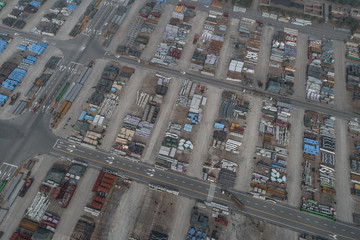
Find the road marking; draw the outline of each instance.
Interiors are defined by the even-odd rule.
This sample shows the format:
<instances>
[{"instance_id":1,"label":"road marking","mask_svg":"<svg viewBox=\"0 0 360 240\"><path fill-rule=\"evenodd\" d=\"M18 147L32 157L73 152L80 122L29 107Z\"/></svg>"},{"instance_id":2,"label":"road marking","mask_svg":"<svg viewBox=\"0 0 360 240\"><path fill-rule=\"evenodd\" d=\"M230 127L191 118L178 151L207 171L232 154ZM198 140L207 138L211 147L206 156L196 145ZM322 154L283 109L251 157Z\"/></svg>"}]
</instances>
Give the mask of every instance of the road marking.
<instances>
[{"instance_id":1,"label":"road marking","mask_svg":"<svg viewBox=\"0 0 360 240\"><path fill-rule=\"evenodd\" d=\"M329 225L325 223L322 225L327 226Z\"/></svg>"},{"instance_id":2,"label":"road marking","mask_svg":"<svg viewBox=\"0 0 360 240\"><path fill-rule=\"evenodd\" d=\"M181 182L185 184L185 181L183 181Z\"/></svg>"},{"instance_id":3,"label":"road marking","mask_svg":"<svg viewBox=\"0 0 360 240\"><path fill-rule=\"evenodd\" d=\"M265 208L267 208L267 206L265 205L262 206Z\"/></svg>"},{"instance_id":4,"label":"road marking","mask_svg":"<svg viewBox=\"0 0 360 240\"><path fill-rule=\"evenodd\" d=\"M245 201L248 203L251 201L247 200Z\"/></svg>"},{"instance_id":5,"label":"road marking","mask_svg":"<svg viewBox=\"0 0 360 240\"><path fill-rule=\"evenodd\" d=\"M276 211L274 210L276 209L272 208L273 211Z\"/></svg>"},{"instance_id":6,"label":"road marking","mask_svg":"<svg viewBox=\"0 0 360 240\"><path fill-rule=\"evenodd\" d=\"M162 174L159 174L160 177L162 177Z\"/></svg>"},{"instance_id":7,"label":"road marking","mask_svg":"<svg viewBox=\"0 0 360 240\"><path fill-rule=\"evenodd\" d=\"M257 201L256 203L255 201L255 205L258 205Z\"/></svg>"},{"instance_id":8,"label":"road marking","mask_svg":"<svg viewBox=\"0 0 360 240\"><path fill-rule=\"evenodd\" d=\"M291 213L289 213L289 215L294 215Z\"/></svg>"},{"instance_id":9,"label":"road marking","mask_svg":"<svg viewBox=\"0 0 360 240\"><path fill-rule=\"evenodd\" d=\"M282 210L279 211L282 213L284 213L284 211Z\"/></svg>"},{"instance_id":10,"label":"road marking","mask_svg":"<svg viewBox=\"0 0 360 240\"><path fill-rule=\"evenodd\" d=\"M308 218L305 219L308 221L310 221L310 219Z\"/></svg>"},{"instance_id":11,"label":"road marking","mask_svg":"<svg viewBox=\"0 0 360 240\"><path fill-rule=\"evenodd\" d=\"M135 168L138 170L141 168L137 167Z\"/></svg>"},{"instance_id":12,"label":"road marking","mask_svg":"<svg viewBox=\"0 0 360 240\"><path fill-rule=\"evenodd\" d=\"M165 177L169 179L171 177L167 176Z\"/></svg>"},{"instance_id":13,"label":"road marking","mask_svg":"<svg viewBox=\"0 0 360 240\"><path fill-rule=\"evenodd\" d=\"M333 226L333 229L336 229L336 226Z\"/></svg>"},{"instance_id":14,"label":"road marking","mask_svg":"<svg viewBox=\"0 0 360 240\"><path fill-rule=\"evenodd\" d=\"M315 223L320 223L317 221L315 221Z\"/></svg>"},{"instance_id":15,"label":"road marking","mask_svg":"<svg viewBox=\"0 0 360 240\"><path fill-rule=\"evenodd\" d=\"M54 150L56 150L67 154L86 159L90 161L95 162L102 165L114 168L140 176L153 180L160 182L176 187L181 188L185 190L197 193L206 196L207 194L202 192L172 183L158 179L153 178L143 174L135 172L131 170L122 168L117 166L113 166L104 162L74 153L69 153L61 149L54 148ZM304 226L331 234L336 235L343 238L351 240L357 240L354 238L349 237L339 234L335 233L331 231L305 223L301 222L272 213L268 212L255 208L249 206L245 206L245 208L274 217L285 220L288 222L292 222L298 225L302 225ZM217 197L213 197L215 198L231 204L233 203L229 200L223 198ZM280 223L286 226L290 226L285 223L279 222ZM276 220L271 220L273 219L265 218L271 221L276 222Z\"/></svg>"},{"instance_id":16,"label":"road marking","mask_svg":"<svg viewBox=\"0 0 360 240\"><path fill-rule=\"evenodd\" d=\"M301 218L303 218L299 215L296 217Z\"/></svg>"},{"instance_id":17,"label":"road marking","mask_svg":"<svg viewBox=\"0 0 360 240\"><path fill-rule=\"evenodd\" d=\"M352 234L356 234L354 232L350 232Z\"/></svg>"},{"instance_id":18,"label":"road marking","mask_svg":"<svg viewBox=\"0 0 360 240\"><path fill-rule=\"evenodd\" d=\"M179 181L176 179L174 179L174 181Z\"/></svg>"}]
</instances>

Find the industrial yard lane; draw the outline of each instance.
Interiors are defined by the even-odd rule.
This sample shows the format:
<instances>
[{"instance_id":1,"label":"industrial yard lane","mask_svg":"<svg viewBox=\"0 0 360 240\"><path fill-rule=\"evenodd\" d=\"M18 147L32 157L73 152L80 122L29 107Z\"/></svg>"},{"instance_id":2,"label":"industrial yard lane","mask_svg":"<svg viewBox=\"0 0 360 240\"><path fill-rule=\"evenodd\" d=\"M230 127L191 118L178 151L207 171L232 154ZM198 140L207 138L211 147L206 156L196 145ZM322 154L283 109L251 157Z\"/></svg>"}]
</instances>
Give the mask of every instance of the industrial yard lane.
<instances>
[{"instance_id":1,"label":"industrial yard lane","mask_svg":"<svg viewBox=\"0 0 360 240\"><path fill-rule=\"evenodd\" d=\"M94 150L80 146L62 139L58 139L54 145L52 153L58 155L85 161L96 167L110 169L141 183L148 184L150 183L164 186L169 189L179 191L180 195L199 200L207 200L209 193L214 202L229 206L235 211L240 211L234 204L221 193L220 187L216 186L215 191L209 191L210 187L210 183L185 175L180 174L173 172L154 169L153 166L139 162L134 162L105 152ZM253 198L244 193L238 192L234 192L237 197L245 204L246 209L243 213L249 215L254 216L291 229L301 232L307 232L319 236L332 239L336 234L336 239L345 239L356 240L360 235L360 229L352 225L333 221L315 216L302 212L295 208L284 205L280 205Z\"/></svg>"}]
</instances>

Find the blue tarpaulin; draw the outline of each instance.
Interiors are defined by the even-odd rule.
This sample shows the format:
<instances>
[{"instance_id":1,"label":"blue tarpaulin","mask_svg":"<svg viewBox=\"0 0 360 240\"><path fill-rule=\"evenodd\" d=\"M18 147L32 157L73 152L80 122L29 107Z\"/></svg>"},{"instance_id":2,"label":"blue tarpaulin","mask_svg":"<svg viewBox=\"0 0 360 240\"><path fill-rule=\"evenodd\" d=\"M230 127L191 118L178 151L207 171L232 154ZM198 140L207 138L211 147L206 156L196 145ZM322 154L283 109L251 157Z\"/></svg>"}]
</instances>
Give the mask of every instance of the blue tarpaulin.
<instances>
[{"instance_id":1,"label":"blue tarpaulin","mask_svg":"<svg viewBox=\"0 0 360 240\"><path fill-rule=\"evenodd\" d=\"M77 5L75 4L68 4L67 8L73 11L76 9Z\"/></svg>"}]
</instances>

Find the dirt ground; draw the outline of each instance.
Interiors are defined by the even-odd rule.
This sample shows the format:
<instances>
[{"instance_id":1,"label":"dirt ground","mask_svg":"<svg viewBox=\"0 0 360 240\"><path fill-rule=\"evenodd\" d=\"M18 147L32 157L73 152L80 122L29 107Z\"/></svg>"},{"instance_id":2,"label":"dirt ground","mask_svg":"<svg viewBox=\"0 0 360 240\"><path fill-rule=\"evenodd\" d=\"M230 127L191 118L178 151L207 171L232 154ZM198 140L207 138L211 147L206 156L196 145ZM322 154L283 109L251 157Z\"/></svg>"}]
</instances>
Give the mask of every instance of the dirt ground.
<instances>
[{"instance_id":1,"label":"dirt ground","mask_svg":"<svg viewBox=\"0 0 360 240\"><path fill-rule=\"evenodd\" d=\"M186 40L186 44L183 51L182 50L181 58L178 62L177 65L178 65L178 69L186 70L188 67L196 47L196 44L192 44L194 38L196 34L200 35L203 27L203 24L208 15L209 14L203 11L196 11L196 15L192 22L197 24L193 24L190 32Z\"/></svg>"},{"instance_id":2,"label":"dirt ground","mask_svg":"<svg viewBox=\"0 0 360 240\"><path fill-rule=\"evenodd\" d=\"M58 225L55 233L52 240L64 240L69 239L76 223L81 215L84 213L84 208L93 194L91 190L99 172L97 169L88 167L84 175L81 179L71 201L67 209L62 213L60 221Z\"/></svg>"},{"instance_id":3,"label":"dirt ground","mask_svg":"<svg viewBox=\"0 0 360 240\"><path fill-rule=\"evenodd\" d=\"M302 147L303 141L304 123L303 125L304 110L297 108L292 108L291 112L291 116L290 123L292 127L290 130L291 132L290 134L288 148L289 156L287 159L287 172L291 174L287 174L287 179L288 205L295 207L299 207L300 202L301 198L301 186L302 176L303 167L301 166L303 157Z\"/></svg>"},{"instance_id":4,"label":"dirt ground","mask_svg":"<svg viewBox=\"0 0 360 240\"><path fill-rule=\"evenodd\" d=\"M261 39L260 48L259 52L258 59L255 69L254 78L255 82L260 81L263 83L263 88L265 89L266 84L267 80L267 76L269 69L269 63L270 51L272 44L272 40L275 29L271 26L265 25L262 32ZM256 85L257 88L257 84L253 84Z\"/></svg>"},{"instance_id":5,"label":"dirt ground","mask_svg":"<svg viewBox=\"0 0 360 240\"><path fill-rule=\"evenodd\" d=\"M242 140L242 144L241 148L242 148L241 154L237 162L239 165L239 169L237 175L238 176L236 180L234 188L241 191L249 191L249 182L251 178L252 169L255 162L253 160L254 154L257 146L258 138L258 132L260 117L261 115L262 99L256 97L250 96L250 103L249 110L246 122L248 123L245 129L244 136Z\"/></svg>"},{"instance_id":6,"label":"dirt ground","mask_svg":"<svg viewBox=\"0 0 360 240\"><path fill-rule=\"evenodd\" d=\"M24 215L25 210L30 206L34 199L42 182L46 175L48 171L56 160L55 156L46 155L42 155L32 159L36 159L39 161L33 166L32 173L30 177L34 177L34 181L26 194L24 198L18 197L17 198L3 221L0 226L0 230L4 232L3 239L9 239L11 235L16 229L18 226L20 221Z\"/></svg>"},{"instance_id":7,"label":"dirt ground","mask_svg":"<svg viewBox=\"0 0 360 240\"><path fill-rule=\"evenodd\" d=\"M109 225L108 239L110 240L127 239L130 230L134 228L136 218L136 214L142 203L143 197L146 193L147 189L145 185L133 182L128 190L124 194L121 199L120 203L118 207L115 211L115 215L113 216L113 220Z\"/></svg>"},{"instance_id":8,"label":"dirt ground","mask_svg":"<svg viewBox=\"0 0 360 240\"><path fill-rule=\"evenodd\" d=\"M304 99L306 98L306 81L307 79L306 72L308 60L307 56L308 40L308 35L300 32L299 33L297 41L297 53L295 67L296 70L295 75L294 85L293 90L294 88L294 92L293 96L303 100Z\"/></svg>"},{"instance_id":9,"label":"dirt ground","mask_svg":"<svg viewBox=\"0 0 360 240\"><path fill-rule=\"evenodd\" d=\"M148 145L145 150L144 157L143 156L144 161L150 164L154 164L158 155L161 145L161 141L160 141L167 130L169 120L170 120L171 113L176 103L177 97L184 80L176 78L172 78L170 82L169 89L167 95L163 101L159 115L151 135L151 138Z\"/></svg>"},{"instance_id":10,"label":"dirt ground","mask_svg":"<svg viewBox=\"0 0 360 240\"><path fill-rule=\"evenodd\" d=\"M337 219L347 222L352 222L352 216L353 206L351 201L350 184L349 177L350 171L349 156L350 150L350 146L347 129L347 121L340 119L336 119L335 124L335 133L336 137L335 148L335 172L336 186L335 184L336 195L335 199L337 204L335 209L337 213Z\"/></svg>"},{"instance_id":11,"label":"dirt ground","mask_svg":"<svg viewBox=\"0 0 360 240\"><path fill-rule=\"evenodd\" d=\"M286 240L298 240L298 233L266 222L262 220L259 220L236 213L229 216L229 224L224 235L224 239L235 240L241 239L252 240Z\"/></svg>"},{"instance_id":12,"label":"dirt ground","mask_svg":"<svg viewBox=\"0 0 360 240\"><path fill-rule=\"evenodd\" d=\"M92 72L86 81L84 86L81 91L81 92L85 94L79 94L66 115L65 116L56 129L53 129L54 134L58 136L63 138L67 138L72 135L73 131L72 125L75 124L79 116L92 92L92 88L96 85L101 76L102 72L104 68L108 62L107 60L97 59L95 65L93 68ZM82 70L77 72L80 74ZM69 120L67 119L72 118Z\"/></svg>"},{"instance_id":13,"label":"dirt ground","mask_svg":"<svg viewBox=\"0 0 360 240\"><path fill-rule=\"evenodd\" d=\"M190 225L190 220L192 212L192 210L195 204L195 201L184 197L179 196L181 197L178 197L177 203L175 211L175 215L172 221L172 225L170 234L169 235L169 239L174 240L183 240L185 235L187 232Z\"/></svg>"},{"instance_id":14,"label":"dirt ground","mask_svg":"<svg viewBox=\"0 0 360 240\"><path fill-rule=\"evenodd\" d=\"M175 6L167 3L161 15L161 17L153 33L152 33L148 43L146 47L143 51L140 58L146 61L148 61L152 59L156 51L156 50L162 39L163 33L165 30L167 24L168 24Z\"/></svg>"},{"instance_id":15,"label":"dirt ground","mask_svg":"<svg viewBox=\"0 0 360 240\"><path fill-rule=\"evenodd\" d=\"M231 51L232 53L232 47L234 46L230 46L230 44L232 36L234 36L238 35L238 29L240 21L239 19L230 19L230 20L227 31L225 36L224 43L222 47L218 61L219 62L217 67L215 76L222 79L225 79L228 70L230 59L232 56Z\"/></svg>"},{"instance_id":16,"label":"dirt ground","mask_svg":"<svg viewBox=\"0 0 360 240\"><path fill-rule=\"evenodd\" d=\"M138 209L138 213L136 219L136 223L134 227L130 232L129 237L133 237L139 239L148 239L150 232L153 230L166 234L169 234L171 230L171 225L172 220L175 216L175 212L177 205L178 198L174 195L168 193L160 192L152 190L148 190L144 198L142 206Z\"/></svg>"},{"instance_id":17,"label":"dirt ground","mask_svg":"<svg viewBox=\"0 0 360 240\"><path fill-rule=\"evenodd\" d=\"M207 103L204 109L204 113L200 127L199 132L196 136L194 147L194 151L187 172L188 175L193 177L202 178L202 168L204 163L209 156L209 148L212 143L213 125L217 117L221 102L221 98L222 90L208 85L206 93L208 97Z\"/></svg>"}]
</instances>

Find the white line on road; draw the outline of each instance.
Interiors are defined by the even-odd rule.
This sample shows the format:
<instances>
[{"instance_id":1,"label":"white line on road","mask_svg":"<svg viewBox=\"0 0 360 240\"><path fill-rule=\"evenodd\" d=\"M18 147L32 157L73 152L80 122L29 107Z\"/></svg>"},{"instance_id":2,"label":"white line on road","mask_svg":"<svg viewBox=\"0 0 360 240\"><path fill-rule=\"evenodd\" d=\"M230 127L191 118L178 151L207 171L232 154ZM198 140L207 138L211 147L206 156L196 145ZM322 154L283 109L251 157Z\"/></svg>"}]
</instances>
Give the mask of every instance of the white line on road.
<instances>
[{"instance_id":1,"label":"white line on road","mask_svg":"<svg viewBox=\"0 0 360 240\"><path fill-rule=\"evenodd\" d=\"M267 208L267 206L265 205L262 206L265 208Z\"/></svg>"},{"instance_id":2,"label":"white line on road","mask_svg":"<svg viewBox=\"0 0 360 240\"><path fill-rule=\"evenodd\" d=\"M296 217L301 218L303 218L299 215Z\"/></svg>"},{"instance_id":3,"label":"white line on road","mask_svg":"<svg viewBox=\"0 0 360 240\"><path fill-rule=\"evenodd\" d=\"M282 213L284 213L284 211L282 210L279 211Z\"/></svg>"},{"instance_id":4,"label":"white line on road","mask_svg":"<svg viewBox=\"0 0 360 240\"><path fill-rule=\"evenodd\" d=\"M327 226L329 225L325 223L322 225Z\"/></svg>"}]
</instances>

